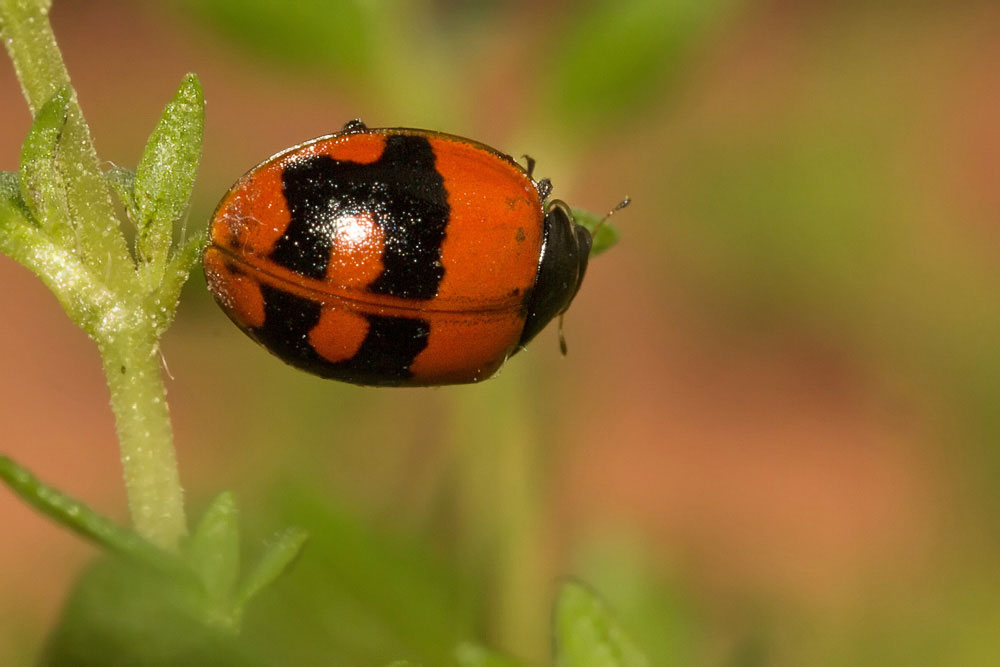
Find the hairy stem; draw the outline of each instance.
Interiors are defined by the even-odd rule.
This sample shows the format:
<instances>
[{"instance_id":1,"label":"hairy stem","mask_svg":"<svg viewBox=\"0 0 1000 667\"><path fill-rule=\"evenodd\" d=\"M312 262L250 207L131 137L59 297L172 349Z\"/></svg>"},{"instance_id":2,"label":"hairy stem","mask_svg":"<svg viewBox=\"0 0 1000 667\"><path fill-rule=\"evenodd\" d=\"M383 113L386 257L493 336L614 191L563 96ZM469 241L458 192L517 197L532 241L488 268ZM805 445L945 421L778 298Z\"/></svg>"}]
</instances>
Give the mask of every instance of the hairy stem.
<instances>
[{"instance_id":1,"label":"hairy stem","mask_svg":"<svg viewBox=\"0 0 1000 667\"><path fill-rule=\"evenodd\" d=\"M124 477L133 524L137 533L162 548L175 549L187 531L183 503L183 494L178 474L168 410L160 366L160 358L155 336L141 329L130 335L122 335L100 348L111 397L111 404L116 420Z\"/></svg>"},{"instance_id":2,"label":"hairy stem","mask_svg":"<svg viewBox=\"0 0 1000 667\"><path fill-rule=\"evenodd\" d=\"M546 611L541 603L548 595L547 566L544 546L545 522L539 511L540 504L539 453L542 449L536 432L524 416L532 411L523 403L528 394L523 369L504 369L505 382L488 382L479 387L480 391L455 394L453 431L457 461L457 497L459 516L459 535L464 558L483 569L474 575L487 580L494 610L487 632L493 642L521 659L539 661L544 658L548 644ZM520 383L509 376L518 374Z\"/></svg>"},{"instance_id":3,"label":"hairy stem","mask_svg":"<svg viewBox=\"0 0 1000 667\"><path fill-rule=\"evenodd\" d=\"M130 510L136 533L168 551L176 548L187 529L156 340L165 325L143 300L143 286L119 226L84 116L73 92L68 105L55 159L60 179L64 184L70 231L70 247L63 247L35 223L17 219L20 213L16 208L0 211L9 222L0 249L38 274L55 292L73 320L97 341L103 360L117 428ZM15 68L30 110L35 115L51 97L69 84L69 78L48 19L49 0L0 0L0 33Z\"/></svg>"}]
</instances>

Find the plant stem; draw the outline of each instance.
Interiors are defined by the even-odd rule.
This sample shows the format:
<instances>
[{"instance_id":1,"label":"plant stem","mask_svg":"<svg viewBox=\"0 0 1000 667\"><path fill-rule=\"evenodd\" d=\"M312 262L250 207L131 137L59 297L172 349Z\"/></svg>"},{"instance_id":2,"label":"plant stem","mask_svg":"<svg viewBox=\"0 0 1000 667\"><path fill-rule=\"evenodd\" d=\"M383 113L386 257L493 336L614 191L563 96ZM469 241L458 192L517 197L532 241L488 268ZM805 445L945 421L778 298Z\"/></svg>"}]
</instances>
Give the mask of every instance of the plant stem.
<instances>
[{"instance_id":1,"label":"plant stem","mask_svg":"<svg viewBox=\"0 0 1000 667\"><path fill-rule=\"evenodd\" d=\"M503 369L503 381L490 380L471 391L453 394L453 432L457 471L458 528L464 559L482 568L475 574L487 580L490 611L488 635L494 643L521 659L537 661L544 659L548 643L545 601L549 593L544 537L545 523L540 511L540 477L542 441L526 416L532 412L524 402L528 393L524 364Z\"/></svg>"},{"instance_id":2,"label":"plant stem","mask_svg":"<svg viewBox=\"0 0 1000 667\"><path fill-rule=\"evenodd\" d=\"M10 255L38 273L52 287L72 318L97 342L102 357L115 417L128 500L135 532L163 549L174 550L186 532L182 490L179 480L156 341L165 323L156 323L138 275L115 214L86 121L73 92L59 144L58 159L75 240L74 248L61 248L80 264L44 262L51 253L40 253L38 248L53 240L40 238L38 244L18 247L18 237L38 236L39 228L26 224L10 228L19 232L7 239ZM68 85L70 80L48 20L49 0L0 0L0 32L33 115L59 90Z\"/></svg>"},{"instance_id":3,"label":"plant stem","mask_svg":"<svg viewBox=\"0 0 1000 667\"><path fill-rule=\"evenodd\" d=\"M125 483L134 529L138 534L162 548L174 550L187 531L183 505L183 493L179 478L156 338L152 333L140 329L130 335L121 335L110 343L100 347L115 416Z\"/></svg>"}]
</instances>

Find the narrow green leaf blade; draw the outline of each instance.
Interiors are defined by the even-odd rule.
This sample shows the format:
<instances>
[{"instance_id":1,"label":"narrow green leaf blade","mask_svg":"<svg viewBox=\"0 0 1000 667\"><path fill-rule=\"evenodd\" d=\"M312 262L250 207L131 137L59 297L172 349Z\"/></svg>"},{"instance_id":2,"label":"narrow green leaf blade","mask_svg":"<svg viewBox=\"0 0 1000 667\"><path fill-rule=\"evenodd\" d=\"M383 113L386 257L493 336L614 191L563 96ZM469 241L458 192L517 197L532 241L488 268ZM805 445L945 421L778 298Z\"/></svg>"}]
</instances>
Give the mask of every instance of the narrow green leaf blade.
<instances>
[{"instance_id":1,"label":"narrow green leaf blade","mask_svg":"<svg viewBox=\"0 0 1000 667\"><path fill-rule=\"evenodd\" d=\"M172 241L174 223L181 218L188 204L200 158L204 127L204 97L200 82L194 74L187 74L151 135L136 171L134 193L138 231L136 245L139 259L147 262L154 268L147 276L158 284Z\"/></svg>"},{"instance_id":2,"label":"narrow green leaf blade","mask_svg":"<svg viewBox=\"0 0 1000 667\"><path fill-rule=\"evenodd\" d=\"M225 601L229 599L233 591L239 572L240 563L239 554L239 533L237 511L235 500L231 492L222 492L211 504L203 515L184 550L185 559L200 579L210 600L217 601Z\"/></svg>"},{"instance_id":3,"label":"narrow green leaf blade","mask_svg":"<svg viewBox=\"0 0 1000 667\"><path fill-rule=\"evenodd\" d=\"M95 512L82 503L43 483L29 471L6 456L0 454L0 477L15 493L32 506L64 526L110 551L166 571L179 571L180 565L172 556L160 550L134 533L118 525L109 519Z\"/></svg>"},{"instance_id":4,"label":"narrow green leaf blade","mask_svg":"<svg viewBox=\"0 0 1000 667\"><path fill-rule=\"evenodd\" d=\"M557 600L555 612L555 631L556 667L651 667L648 659L630 640L602 601L582 585L568 582L562 589Z\"/></svg>"},{"instance_id":5,"label":"narrow green leaf blade","mask_svg":"<svg viewBox=\"0 0 1000 667\"><path fill-rule=\"evenodd\" d=\"M260 560L244 581L236 598L236 609L241 610L246 603L285 572L300 553L308 537L305 530L295 527L290 527L279 533L263 554Z\"/></svg>"},{"instance_id":6,"label":"narrow green leaf blade","mask_svg":"<svg viewBox=\"0 0 1000 667\"><path fill-rule=\"evenodd\" d=\"M171 258L164 272L160 287L155 296L157 302L156 306L152 311L157 318L157 331L164 332L172 320L175 313L182 289L190 274L191 270L200 258L207 241L204 233L200 233L194 237L189 239L180 246Z\"/></svg>"},{"instance_id":7,"label":"narrow green leaf blade","mask_svg":"<svg viewBox=\"0 0 1000 667\"><path fill-rule=\"evenodd\" d=\"M115 192L124 206L129 217L134 222L138 218L137 214L134 194L136 175L134 171L116 166L105 172L105 177L108 183Z\"/></svg>"},{"instance_id":8,"label":"narrow green leaf blade","mask_svg":"<svg viewBox=\"0 0 1000 667\"><path fill-rule=\"evenodd\" d=\"M65 86L49 99L36 114L30 130L23 144L20 159L20 188L21 196L32 216L42 229L51 233L57 238L70 238L71 225L66 186L59 159L59 146L67 120L72 90Z\"/></svg>"},{"instance_id":9,"label":"narrow green leaf blade","mask_svg":"<svg viewBox=\"0 0 1000 667\"><path fill-rule=\"evenodd\" d=\"M15 172L0 171L0 198L12 200L21 198L20 189L20 183L19 174Z\"/></svg>"},{"instance_id":10,"label":"narrow green leaf blade","mask_svg":"<svg viewBox=\"0 0 1000 667\"><path fill-rule=\"evenodd\" d=\"M18 196L17 200L0 199L0 251L32 272L52 291L70 318L91 336L96 336L105 312L118 301L118 296L103 283L103 276L98 277L86 266L76 251L54 243L50 236L29 220L29 214Z\"/></svg>"},{"instance_id":11,"label":"narrow green leaf blade","mask_svg":"<svg viewBox=\"0 0 1000 667\"><path fill-rule=\"evenodd\" d=\"M19 174L15 172L0 172L0 235L9 234L11 227L29 225L30 214L23 200L20 189L20 181Z\"/></svg>"}]
</instances>

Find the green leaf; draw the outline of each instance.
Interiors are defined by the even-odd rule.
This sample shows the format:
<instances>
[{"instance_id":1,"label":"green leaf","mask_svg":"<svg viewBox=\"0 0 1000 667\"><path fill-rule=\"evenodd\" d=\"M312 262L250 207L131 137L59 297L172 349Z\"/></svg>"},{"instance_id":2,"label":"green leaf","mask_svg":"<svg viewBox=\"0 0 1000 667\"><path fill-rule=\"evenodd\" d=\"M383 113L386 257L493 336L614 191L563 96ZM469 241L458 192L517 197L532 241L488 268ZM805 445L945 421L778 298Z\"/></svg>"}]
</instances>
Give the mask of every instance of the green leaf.
<instances>
[{"instance_id":1,"label":"green leaf","mask_svg":"<svg viewBox=\"0 0 1000 667\"><path fill-rule=\"evenodd\" d=\"M290 527L277 535L274 541L270 544L253 570L244 581L236 598L235 604L237 611L241 611L248 601L273 582L286 571L301 552L308 536L305 530L295 527Z\"/></svg>"},{"instance_id":2,"label":"green leaf","mask_svg":"<svg viewBox=\"0 0 1000 667\"><path fill-rule=\"evenodd\" d=\"M260 667L285 663L267 662L244 644L229 626L214 623L211 617L207 618L199 585L194 579L184 580L136 567L124 559L101 560L85 569L65 603L57 623L45 639L44 658L39 664L88 666L107 665L124 665L148 667L196 666L201 667Z\"/></svg>"},{"instance_id":3,"label":"green leaf","mask_svg":"<svg viewBox=\"0 0 1000 667\"><path fill-rule=\"evenodd\" d=\"M150 137L136 171L134 186L134 200L137 230L136 248L138 258L148 263L147 286L158 286L173 238L174 223L181 218L188 205L200 158L204 126L204 98L200 83L194 74L188 74L183 80L174 97L166 107L160 120Z\"/></svg>"},{"instance_id":4,"label":"green leaf","mask_svg":"<svg viewBox=\"0 0 1000 667\"><path fill-rule=\"evenodd\" d=\"M19 174L15 172L0 171L0 198L10 200L21 199L19 178Z\"/></svg>"},{"instance_id":5,"label":"green leaf","mask_svg":"<svg viewBox=\"0 0 1000 667\"><path fill-rule=\"evenodd\" d=\"M404 660L400 660L398 661L394 661L386 667L422 667L417 663Z\"/></svg>"},{"instance_id":6,"label":"green leaf","mask_svg":"<svg viewBox=\"0 0 1000 667\"><path fill-rule=\"evenodd\" d=\"M0 252L7 255L38 276L54 294L71 319L92 337L97 335L104 316L117 301L117 297L103 282L103 277L95 276L75 251L56 244L38 227L29 221L27 211L16 202L0 199Z\"/></svg>"},{"instance_id":7,"label":"green leaf","mask_svg":"<svg viewBox=\"0 0 1000 667\"><path fill-rule=\"evenodd\" d=\"M228 602L233 591L239 572L240 563L239 550L239 530L237 522L237 511L235 501L231 493L223 491L211 504L203 515L184 550L185 559L198 576L210 600L217 602Z\"/></svg>"},{"instance_id":8,"label":"green leaf","mask_svg":"<svg viewBox=\"0 0 1000 667\"><path fill-rule=\"evenodd\" d=\"M164 271L160 288L156 294L158 305L154 312L161 320L156 324L161 332L171 323L181 291L189 276L192 268L198 261L207 242L207 238L202 232L186 241L175 251Z\"/></svg>"},{"instance_id":9,"label":"green leaf","mask_svg":"<svg viewBox=\"0 0 1000 667\"><path fill-rule=\"evenodd\" d=\"M595 590L606 591L620 621L627 624L630 635L639 645L655 665L692 665L700 662L696 657L696 644L700 641L699 630L704 624L683 583L666 576L661 562L652 557L644 539L618 526L609 532L596 531L576 547L571 571L578 580L585 581Z\"/></svg>"},{"instance_id":10,"label":"green leaf","mask_svg":"<svg viewBox=\"0 0 1000 667\"><path fill-rule=\"evenodd\" d=\"M455 655L456 661L459 667L526 667L525 663L494 653L476 643L466 642L461 644L456 648Z\"/></svg>"},{"instance_id":11,"label":"green leaf","mask_svg":"<svg viewBox=\"0 0 1000 667\"><path fill-rule=\"evenodd\" d=\"M602 601L582 585L568 582L562 589L556 602L555 625L556 667L649 667L650 663L643 653L630 640Z\"/></svg>"},{"instance_id":12,"label":"green leaf","mask_svg":"<svg viewBox=\"0 0 1000 667\"><path fill-rule=\"evenodd\" d=\"M67 120L72 90L65 86L49 99L36 114L31 128L23 144L20 159L20 186L21 196L32 216L42 229L51 233L58 239L67 240L71 237L72 224L69 211L66 185L59 158L59 146Z\"/></svg>"},{"instance_id":13,"label":"green leaf","mask_svg":"<svg viewBox=\"0 0 1000 667\"><path fill-rule=\"evenodd\" d=\"M599 255L617 244L620 239L620 233L618 229L615 225L608 223L604 223L596 232L593 237L593 243L590 255L592 257Z\"/></svg>"},{"instance_id":14,"label":"green leaf","mask_svg":"<svg viewBox=\"0 0 1000 667\"><path fill-rule=\"evenodd\" d=\"M105 177L108 183L115 192L124 206L129 217L133 222L137 220L138 216L136 209L134 190L136 177L135 171L115 166L105 172Z\"/></svg>"},{"instance_id":15,"label":"green leaf","mask_svg":"<svg viewBox=\"0 0 1000 667\"><path fill-rule=\"evenodd\" d=\"M151 297L155 301L148 310L155 319L155 331L161 335L169 326L175 314L181 291L189 276L192 268L200 258L207 241L205 234L199 234L183 243L175 252L165 269L160 287Z\"/></svg>"},{"instance_id":16,"label":"green leaf","mask_svg":"<svg viewBox=\"0 0 1000 667\"><path fill-rule=\"evenodd\" d=\"M29 224L30 213L27 208L21 195L19 174L15 172L0 172L0 232L13 226Z\"/></svg>"},{"instance_id":17,"label":"green leaf","mask_svg":"<svg viewBox=\"0 0 1000 667\"><path fill-rule=\"evenodd\" d=\"M582 209L572 208L572 214L576 223L581 225L591 232L593 239L590 256L592 258L608 250L620 241L620 232L618 228L607 220L608 215L598 216L588 211ZM612 212L621 208L621 203Z\"/></svg>"},{"instance_id":18,"label":"green leaf","mask_svg":"<svg viewBox=\"0 0 1000 667\"><path fill-rule=\"evenodd\" d=\"M118 525L109 519L95 512L82 503L43 483L27 470L6 456L0 454L0 478L21 498L46 515L80 535L115 553L168 572L181 572L183 567L174 558L132 532Z\"/></svg>"},{"instance_id":19,"label":"green leaf","mask_svg":"<svg viewBox=\"0 0 1000 667\"><path fill-rule=\"evenodd\" d=\"M383 665L393 659L406 659L431 667L454 666L454 646L473 635L475 619L482 618L475 585L466 571L443 559L420 531L391 532L330 501L324 494L307 490L300 485L280 485L265 504L270 516L261 518L269 525L286 525L290 519L309 531L309 543L295 564L295 570L252 601L253 612L247 615L244 636L250 636L272 665L304 665L314 662L317 649L334 656L326 664ZM266 631L280 638L280 644L260 637Z\"/></svg>"}]
</instances>

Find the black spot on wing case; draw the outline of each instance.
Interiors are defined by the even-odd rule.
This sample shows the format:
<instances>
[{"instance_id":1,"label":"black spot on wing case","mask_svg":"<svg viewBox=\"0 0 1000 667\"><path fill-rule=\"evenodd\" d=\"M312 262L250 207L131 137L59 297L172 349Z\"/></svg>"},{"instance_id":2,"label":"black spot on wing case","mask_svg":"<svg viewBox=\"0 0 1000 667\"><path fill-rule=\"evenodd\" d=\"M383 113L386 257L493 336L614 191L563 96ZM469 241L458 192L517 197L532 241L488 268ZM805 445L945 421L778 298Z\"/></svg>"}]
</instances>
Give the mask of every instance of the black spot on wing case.
<instances>
[{"instance_id":1,"label":"black spot on wing case","mask_svg":"<svg viewBox=\"0 0 1000 667\"><path fill-rule=\"evenodd\" d=\"M435 168L435 156L427 137L390 134L380 159L368 164L338 160L322 155L292 161L283 170L282 181L291 221L283 236L276 242L269 258L286 268L311 278L322 279L325 275L340 217L369 213L384 232L383 272L365 288L372 293L412 299L432 299L436 294L445 270L441 262L441 248L449 215L447 196L442 177Z\"/></svg>"},{"instance_id":2,"label":"black spot on wing case","mask_svg":"<svg viewBox=\"0 0 1000 667\"><path fill-rule=\"evenodd\" d=\"M361 385L388 386L407 384L413 375L409 369L415 357L426 347L430 329L430 323L420 318L392 317L364 315L369 325L367 333L358 351L350 359L332 362L319 355L309 342L309 334L319 322L322 310L320 303L262 283L261 290L265 305L265 320L263 325L249 330L251 336L288 364L324 378L335 379Z\"/></svg>"}]
</instances>

